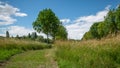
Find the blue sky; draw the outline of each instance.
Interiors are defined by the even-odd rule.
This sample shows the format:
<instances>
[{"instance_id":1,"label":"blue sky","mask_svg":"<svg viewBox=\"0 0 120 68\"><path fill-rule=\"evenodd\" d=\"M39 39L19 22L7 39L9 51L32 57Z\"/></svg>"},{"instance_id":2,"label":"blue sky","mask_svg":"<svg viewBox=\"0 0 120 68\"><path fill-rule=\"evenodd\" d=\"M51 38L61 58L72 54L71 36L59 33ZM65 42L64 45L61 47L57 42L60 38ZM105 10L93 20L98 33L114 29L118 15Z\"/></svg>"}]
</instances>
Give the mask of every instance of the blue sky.
<instances>
[{"instance_id":1,"label":"blue sky","mask_svg":"<svg viewBox=\"0 0 120 68\"><path fill-rule=\"evenodd\" d=\"M40 11L46 8L51 8L58 18L62 21L68 32L68 38L73 39L81 39L85 32L89 30L90 26L95 22L102 21L105 19L102 17L106 16L106 15L109 10L109 9L116 8L119 3L120 5L120 0L51 0L53 1L49 0L0 0L0 34L1 36L5 36L5 32L7 29L10 33L10 34L14 36L18 34L19 35L26 35L34 31L32 28L32 22L36 19L39 12ZM42 32L41 35L43 35L45 36ZM5 11L2 11L3 10Z\"/></svg>"}]
</instances>

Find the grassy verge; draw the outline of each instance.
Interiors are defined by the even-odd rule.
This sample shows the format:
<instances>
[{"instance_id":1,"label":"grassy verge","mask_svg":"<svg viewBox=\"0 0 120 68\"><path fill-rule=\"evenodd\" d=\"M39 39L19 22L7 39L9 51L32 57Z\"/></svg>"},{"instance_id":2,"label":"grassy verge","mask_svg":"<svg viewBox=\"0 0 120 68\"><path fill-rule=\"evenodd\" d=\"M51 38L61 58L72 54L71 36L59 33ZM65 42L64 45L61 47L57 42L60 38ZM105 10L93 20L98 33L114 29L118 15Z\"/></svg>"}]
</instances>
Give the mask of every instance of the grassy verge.
<instances>
[{"instance_id":1,"label":"grassy verge","mask_svg":"<svg viewBox=\"0 0 120 68\"><path fill-rule=\"evenodd\" d=\"M32 51L27 51L23 53L19 54L16 55L11 58L10 61L2 68L39 68L40 63L41 64L45 64L44 63L46 59L44 56L45 51L43 50L30 50Z\"/></svg>"},{"instance_id":2,"label":"grassy verge","mask_svg":"<svg viewBox=\"0 0 120 68\"><path fill-rule=\"evenodd\" d=\"M56 53L56 59L57 57L58 64L60 68L119 68L120 66L120 36L116 36L118 37L105 39L99 40L95 40L83 41L79 42L71 41L57 41L56 44L57 48Z\"/></svg>"},{"instance_id":3,"label":"grassy verge","mask_svg":"<svg viewBox=\"0 0 120 68\"><path fill-rule=\"evenodd\" d=\"M32 50L19 54L12 56L10 60L9 59L9 63L8 61L7 64L1 68L58 68L57 64L54 58L55 53L54 55L55 51L54 50L56 49L52 48L51 49L37 50Z\"/></svg>"},{"instance_id":4,"label":"grassy verge","mask_svg":"<svg viewBox=\"0 0 120 68\"><path fill-rule=\"evenodd\" d=\"M47 48L51 47L50 46L44 43L33 41L25 40L11 39L0 39L0 62L3 62L7 60L12 56L19 53L29 50L37 50Z\"/></svg>"}]
</instances>

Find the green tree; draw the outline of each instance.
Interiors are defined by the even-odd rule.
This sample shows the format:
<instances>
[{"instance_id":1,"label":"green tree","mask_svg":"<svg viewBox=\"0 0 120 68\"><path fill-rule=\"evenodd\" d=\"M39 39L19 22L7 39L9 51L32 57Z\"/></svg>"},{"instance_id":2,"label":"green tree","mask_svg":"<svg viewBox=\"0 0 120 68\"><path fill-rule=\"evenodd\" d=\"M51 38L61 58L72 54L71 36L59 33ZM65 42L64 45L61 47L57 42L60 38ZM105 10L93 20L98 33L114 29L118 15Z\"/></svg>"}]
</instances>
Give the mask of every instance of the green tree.
<instances>
[{"instance_id":1,"label":"green tree","mask_svg":"<svg viewBox=\"0 0 120 68\"><path fill-rule=\"evenodd\" d=\"M36 32L32 32L31 37L32 40L35 40L37 37L37 33Z\"/></svg>"},{"instance_id":2,"label":"green tree","mask_svg":"<svg viewBox=\"0 0 120 68\"><path fill-rule=\"evenodd\" d=\"M19 39L20 39L19 35L16 35L16 38Z\"/></svg>"},{"instance_id":3,"label":"green tree","mask_svg":"<svg viewBox=\"0 0 120 68\"><path fill-rule=\"evenodd\" d=\"M107 27L105 22L97 22L99 23L97 28L99 37L101 38L107 36L109 33L109 28Z\"/></svg>"},{"instance_id":4,"label":"green tree","mask_svg":"<svg viewBox=\"0 0 120 68\"><path fill-rule=\"evenodd\" d=\"M57 39L59 39L66 40L67 38L68 33L67 32L65 27L61 25L59 26L59 30L56 35Z\"/></svg>"},{"instance_id":5,"label":"green tree","mask_svg":"<svg viewBox=\"0 0 120 68\"><path fill-rule=\"evenodd\" d=\"M6 37L9 38L10 36L8 31L6 31Z\"/></svg>"},{"instance_id":6,"label":"green tree","mask_svg":"<svg viewBox=\"0 0 120 68\"><path fill-rule=\"evenodd\" d=\"M112 33L116 34L118 32L117 23L115 21L115 14L114 10L111 10L107 13L109 14L105 17L107 18L105 19L108 26L109 29L110 27L110 32L112 35Z\"/></svg>"},{"instance_id":7,"label":"green tree","mask_svg":"<svg viewBox=\"0 0 120 68\"><path fill-rule=\"evenodd\" d=\"M28 35L29 40L31 37L30 32Z\"/></svg>"},{"instance_id":8,"label":"green tree","mask_svg":"<svg viewBox=\"0 0 120 68\"><path fill-rule=\"evenodd\" d=\"M120 5L119 5L115 12L115 21L117 25L118 30L120 30Z\"/></svg>"},{"instance_id":9,"label":"green tree","mask_svg":"<svg viewBox=\"0 0 120 68\"><path fill-rule=\"evenodd\" d=\"M82 39L83 40L93 39L93 37L90 31L89 31L85 33Z\"/></svg>"},{"instance_id":10,"label":"green tree","mask_svg":"<svg viewBox=\"0 0 120 68\"><path fill-rule=\"evenodd\" d=\"M54 41L55 39L56 33L57 33L60 22L58 18L55 14L51 9L42 9L44 10L40 11L38 16L36 20L35 21L34 23L33 21L33 28L38 32L42 32L46 34L47 36L47 40L49 40L49 36L52 36Z\"/></svg>"},{"instance_id":11,"label":"green tree","mask_svg":"<svg viewBox=\"0 0 120 68\"><path fill-rule=\"evenodd\" d=\"M91 26L90 31L93 37L93 38L100 39L100 37L98 33L98 27L99 23L97 22L95 23Z\"/></svg>"},{"instance_id":12,"label":"green tree","mask_svg":"<svg viewBox=\"0 0 120 68\"><path fill-rule=\"evenodd\" d=\"M115 34L116 36L119 30L120 32L120 4L114 11L114 9L109 11L106 17L105 16L105 20L103 22L99 22L95 23L91 26L90 30L88 31L91 33L86 32L88 33L85 33L85 34L83 38L84 39L85 38L89 38L89 34L92 33L90 34L94 37L92 38L96 38L99 39L106 36L110 34L111 35Z\"/></svg>"}]
</instances>

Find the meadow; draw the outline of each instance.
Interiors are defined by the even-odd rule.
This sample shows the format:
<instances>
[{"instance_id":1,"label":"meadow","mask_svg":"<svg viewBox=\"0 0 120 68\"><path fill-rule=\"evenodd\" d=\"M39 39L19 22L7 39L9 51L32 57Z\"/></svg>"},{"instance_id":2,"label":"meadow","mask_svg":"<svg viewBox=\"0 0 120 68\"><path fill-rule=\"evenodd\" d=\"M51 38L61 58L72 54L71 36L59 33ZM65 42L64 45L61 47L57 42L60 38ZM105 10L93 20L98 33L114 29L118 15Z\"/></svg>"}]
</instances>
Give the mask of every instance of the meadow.
<instances>
[{"instance_id":1,"label":"meadow","mask_svg":"<svg viewBox=\"0 0 120 68\"><path fill-rule=\"evenodd\" d=\"M103 38L100 40L92 40L74 41L57 41L54 43L52 49L51 47L50 45L43 43L35 41L26 40L12 39L1 39L0 42L0 61L1 63L9 59L10 59L8 63L5 64L3 68L38 68L36 67L43 68L119 68L120 66L120 35L117 35L119 36L108 38ZM51 48L51 49L44 49L46 48Z\"/></svg>"},{"instance_id":2,"label":"meadow","mask_svg":"<svg viewBox=\"0 0 120 68\"><path fill-rule=\"evenodd\" d=\"M9 58L10 60L10 57L16 54L17 54L30 50L37 50L41 49L50 48L51 46L47 44L35 41L27 40L25 40L21 39L23 40L18 39L14 39L2 38L4 39L0 39L0 63L2 63L8 60Z\"/></svg>"},{"instance_id":3,"label":"meadow","mask_svg":"<svg viewBox=\"0 0 120 68\"><path fill-rule=\"evenodd\" d=\"M56 51L56 59L58 63L59 68L119 68L120 66L120 35L112 38L104 38L100 40L87 40L79 42L80 41L57 41L55 44L57 48Z\"/></svg>"}]
</instances>

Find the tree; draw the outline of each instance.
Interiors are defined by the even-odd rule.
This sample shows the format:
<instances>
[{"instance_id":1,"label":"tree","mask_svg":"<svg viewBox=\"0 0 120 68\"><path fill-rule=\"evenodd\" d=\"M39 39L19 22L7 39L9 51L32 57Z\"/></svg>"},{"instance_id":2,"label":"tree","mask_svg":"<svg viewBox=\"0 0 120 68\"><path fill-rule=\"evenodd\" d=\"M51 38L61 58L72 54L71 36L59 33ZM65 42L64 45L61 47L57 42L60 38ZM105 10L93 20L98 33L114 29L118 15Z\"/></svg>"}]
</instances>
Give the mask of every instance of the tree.
<instances>
[{"instance_id":1,"label":"tree","mask_svg":"<svg viewBox=\"0 0 120 68\"><path fill-rule=\"evenodd\" d=\"M49 40L49 36L52 36L54 41L55 39L56 33L57 33L60 22L58 18L55 14L51 9L43 9L43 10L39 12L39 14L37 18L33 23L33 27L36 31L40 33L41 32L45 33L47 36L47 40Z\"/></svg>"},{"instance_id":2,"label":"tree","mask_svg":"<svg viewBox=\"0 0 120 68\"><path fill-rule=\"evenodd\" d=\"M6 31L6 37L9 38L10 36L9 37L9 33L10 32Z\"/></svg>"},{"instance_id":3,"label":"tree","mask_svg":"<svg viewBox=\"0 0 120 68\"><path fill-rule=\"evenodd\" d=\"M97 27L98 34L100 38L107 36L109 33L109 28L107 27L105 22L97 22L99 23Z\"/></svg>"},{"instance_id":4,"label":"tree","mask_svg":"<svg viewBox=\"0 0 120 68\"><path fill-rule=\"evenodd\" d=\"M57 39L59 39L66 40L67 38L68 33L67 32L65 27L61 25L59 26L59 30L56 35Z\"/></svg>"},{"instance_id":5,"label":"tree","mask_svg":"<svg viewBox=\"0 0 120 68\"><path fill-rule=\"evenodd\" d=\"M96 23L95 23L91 26L90 31L93 37L93 38L100 39L98 32L98 29L97 28L99 24L97 21Z\"/></svg>"},{"instance_id":6,"label":"tree","mask_svg":"<svg viewBox=\"0 0 120 68\"><path fill-rule=\"evenodd\" d=\"M114 35L112 34L117 35L120 30L120 4L117 8L117 9L110 10L105 18L106 19L102 22L98 22L93 24L90 29L89 31L90 33L86 33L83 38L84 39L85 38L89 38L89 34L92 33L90 34L94 37L93 38L101 39L101 38L106 36L110 34L110 35Z\"/></svg>"},{"instance_id":7,"label":"tree","mask_svg":"<svg viewBox=\"0 0 120 68\"><path fill-rule=\"evenodd\" d=\"M113 34L111 33L117 34L118 31L117 24L115 21L115 13L113 9L113 11L111 10L107 13L109 14L105 17L107 18L105 19L108 26L109 29L110 27L110 33Z\"/></svg>"},{"instance_id":8,"label":"tree","mask_svg":"<svg viewBox=\"0 0 120 68\"><path fill-rule=\"evenodd\" d=\"M93 37L90 31L89 31L85 33L82 39L83 40L93 39Z\"/></svg>"},{"instance_id":9,"label":"tree","mask_svg":"<svg viewBox=\"0 0 120 68\"><path fill-rule=\"evenodd\" d=\"M120 4L116 10L115 15L115 21L117 25L118 30L120 30Z\"/></svg>"},{"instance_id":10,"label":"tree","mask_svg":"<svg viewBox=\"0 0 120 68\"><path fill-rule=\"evenodd\" d=\"M19 35L16 35L16 38L19 39L20 39Z\"/></svg>"},{"instance_id":11,"label":"tree","mask_svg":"<svg viewBox=\"0 0 120 68\"><path fill-rule=\"evenodd\" d=\"M31 37L30 32L28 35L29 40Z\"/></svg>"},{"instance_id":12,"label":"tree","mask_svg":"<svg viewBox=\"0 0 120 68\"><path fill-rule=\"evenodd\" d=\"M32 32L31 38L33 39L31 40L35 40L37 37L37 33L36 32Z\"/></svg>"}]
</instances>

